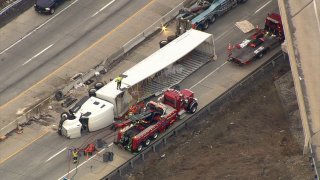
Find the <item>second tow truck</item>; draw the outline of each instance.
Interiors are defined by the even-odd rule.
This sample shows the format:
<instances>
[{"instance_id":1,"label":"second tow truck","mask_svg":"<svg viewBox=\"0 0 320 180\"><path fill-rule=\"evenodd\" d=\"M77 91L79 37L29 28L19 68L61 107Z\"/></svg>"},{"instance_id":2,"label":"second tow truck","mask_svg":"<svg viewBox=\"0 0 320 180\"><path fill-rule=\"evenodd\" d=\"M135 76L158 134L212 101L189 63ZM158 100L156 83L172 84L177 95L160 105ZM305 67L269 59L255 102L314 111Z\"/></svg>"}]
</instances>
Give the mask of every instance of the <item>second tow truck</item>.
<instances>
[{"instance_id":1,"label":"second tow truck","mask_svg":"<svg viewBox=\"0 0 320 180\"><path fill-rule=\"evenodd\" d=\"M251 62L260 58L269 51L281 45L285 38L284 36L282 23L280 14L275 13L271 13L273 14L269 14L265 20L265 25L264 29L256 28L253 34L247 38L242 41L241 43L234 45L229 44L228 51L228 61L235 63L239 65L243 65L251 63Z\"/></svg>"}]
</instances>

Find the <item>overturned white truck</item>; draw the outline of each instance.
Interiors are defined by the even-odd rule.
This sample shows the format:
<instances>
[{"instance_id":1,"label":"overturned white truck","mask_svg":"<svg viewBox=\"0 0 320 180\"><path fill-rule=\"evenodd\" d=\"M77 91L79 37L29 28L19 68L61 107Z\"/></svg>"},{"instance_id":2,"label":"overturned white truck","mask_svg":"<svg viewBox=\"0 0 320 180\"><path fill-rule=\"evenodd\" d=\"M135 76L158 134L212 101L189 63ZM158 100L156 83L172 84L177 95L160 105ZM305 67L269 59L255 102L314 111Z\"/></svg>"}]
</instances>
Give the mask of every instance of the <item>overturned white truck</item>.
<instances>
[{"instance_id":1,"label":"overturned white truck","mask_svg":"<svg viewBox=\"0 0 320 180\"><path fill-rule=\"evenodd\" d=\"M190 29L185 33L131 68L122 74L126 77L122 81L121 90L117 90L115 81L111 81L95 92L95 95L87 98L78 103L79 108L74 112L66 113L62 113L58 133L69 138L74 138L81 137L82 131L87 131L91 132L101 129L110 125L114 122L115 118L119 118L125 114L130 106L162 91L179 83L186 77L206 63L216 59L213 35L196 30Z\"/></svg>"}]
</instances>

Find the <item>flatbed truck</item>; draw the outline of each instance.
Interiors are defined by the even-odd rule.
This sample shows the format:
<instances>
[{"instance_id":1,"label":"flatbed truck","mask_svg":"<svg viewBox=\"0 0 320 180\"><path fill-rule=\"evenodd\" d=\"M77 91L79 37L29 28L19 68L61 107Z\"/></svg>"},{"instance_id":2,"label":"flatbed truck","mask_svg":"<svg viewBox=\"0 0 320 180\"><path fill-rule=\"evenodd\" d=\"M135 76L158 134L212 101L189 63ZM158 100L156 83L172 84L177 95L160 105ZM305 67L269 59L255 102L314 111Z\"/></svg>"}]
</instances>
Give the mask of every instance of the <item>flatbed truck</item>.
<instances>
[{"instance_id":1,"label":"flatbed truck","mask_svg":"<svg viewBox=\"0 0 320 180\"><path fill-rule=\"evenodd\" d=\"M270 13L265 20L265 25L264 29L256 28L254 32L247 38L242 41L241 43L234 45L229 44L228 51L228 61L236 64L241 65L249 64L255 60L262 58L267 52L281 45L285 38L284 36L282 24L280 15L276 13Z\"/></svg>"}]
</instances>

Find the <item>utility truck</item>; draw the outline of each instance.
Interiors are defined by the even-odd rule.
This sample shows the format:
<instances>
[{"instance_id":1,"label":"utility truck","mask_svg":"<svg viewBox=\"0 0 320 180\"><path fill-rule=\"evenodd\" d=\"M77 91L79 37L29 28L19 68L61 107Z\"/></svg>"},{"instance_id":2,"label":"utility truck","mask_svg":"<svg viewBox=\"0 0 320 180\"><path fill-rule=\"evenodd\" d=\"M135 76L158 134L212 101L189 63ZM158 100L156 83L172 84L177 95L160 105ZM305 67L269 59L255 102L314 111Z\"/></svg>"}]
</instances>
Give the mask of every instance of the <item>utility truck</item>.
<instances>
[{"instance_id":1,"label":"utility truck","mask_svg":"<svg viewBox=\"0 0 320 180\"><path fill-rule=\"evenodd\" d=\"M144 111L139 117L143 117L136 121L129 123L122 129L118 133L117 142L114 143L117 144L132 152L140 152L143 148L143 146L148 146L151 142L153 140L157 138L159 134L165 131L180 118L181 118L183 114L187 112L191 113L195 113L197 109L198 103L196 98L194 98L194 94L190 89L185 89L180 91L172 89L169 89L164 92L164 94L160 97L158 102L152 101L148 102Z\"/></svg>"},{"instance_id":2,"label":"utility truck","mask_svg":"<svg viewBox=\"0 0 320 180\"><path fill-rule=\"evenodd\" d=\"M264 29L257 27L254 31L248 38L244 39L241 43L234 45L229 44L228 51L228 61L235 63L239 65L243 65L248 64L255 60L262 58L264 54L273 49L280 46L282 42L283 42L285 38L284 36L282 23L280 14L275 13L271 13L266 17L265 22Z\"/></svg>"}]
</instances>

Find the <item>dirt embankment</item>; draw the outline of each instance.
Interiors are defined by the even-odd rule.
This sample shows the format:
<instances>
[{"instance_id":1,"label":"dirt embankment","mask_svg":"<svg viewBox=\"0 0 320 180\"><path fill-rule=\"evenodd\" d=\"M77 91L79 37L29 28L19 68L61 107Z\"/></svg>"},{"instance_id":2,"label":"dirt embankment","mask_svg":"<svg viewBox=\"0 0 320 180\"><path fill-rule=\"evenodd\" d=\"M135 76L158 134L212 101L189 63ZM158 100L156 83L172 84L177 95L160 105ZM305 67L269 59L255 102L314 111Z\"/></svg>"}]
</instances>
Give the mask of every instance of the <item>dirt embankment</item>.
<instances>
[{"instance_id":1,"label":"dirt embankment","mask_svg":"<svg viewBox=\"0 0 320 180\"><path fill-rule=\"evenodd\" d=\"M215 116L207 117L195 123L190 127L184 130L176 137L170 138L166 147L162 148L159 152L151 153L144 163L137 166L130 174L125 176L124 179L188 179L279 179L294 179L299 180L308 179L312 179L313 175L307 157L303 156L301 147L293 134L300 132L291 132L292 122L289 121L286 112L278 95L273 79L270 77L258 82L260 84L250 90L247 94L237 99L228 108L224 108Z\"/></svg>"}]
</instances>

